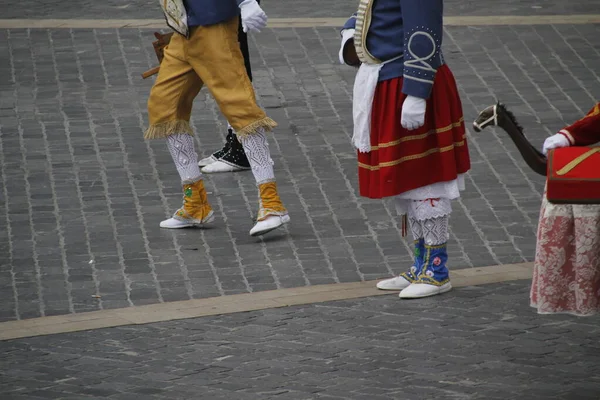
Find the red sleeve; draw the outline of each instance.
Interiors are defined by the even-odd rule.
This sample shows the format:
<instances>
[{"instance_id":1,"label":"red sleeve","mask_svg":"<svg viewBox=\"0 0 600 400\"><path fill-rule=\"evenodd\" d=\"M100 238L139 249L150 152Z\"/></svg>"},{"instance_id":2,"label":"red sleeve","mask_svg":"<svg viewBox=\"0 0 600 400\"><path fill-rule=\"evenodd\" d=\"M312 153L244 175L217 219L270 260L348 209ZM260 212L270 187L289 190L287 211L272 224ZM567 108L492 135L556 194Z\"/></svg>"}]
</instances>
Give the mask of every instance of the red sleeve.
<instances>
[{"instance_id":1,"label":"red sleeve","mask_svg":"<svg viewBox=\"0 0 600 400\"><path fill-rule=\"evenodd\" d=\"M585 146L594 144L600 141L600 103L598 103L586 116L573 124L562 129L558 132L564 135L569 141L573 145Z\"/></svg>"}]
</instances>

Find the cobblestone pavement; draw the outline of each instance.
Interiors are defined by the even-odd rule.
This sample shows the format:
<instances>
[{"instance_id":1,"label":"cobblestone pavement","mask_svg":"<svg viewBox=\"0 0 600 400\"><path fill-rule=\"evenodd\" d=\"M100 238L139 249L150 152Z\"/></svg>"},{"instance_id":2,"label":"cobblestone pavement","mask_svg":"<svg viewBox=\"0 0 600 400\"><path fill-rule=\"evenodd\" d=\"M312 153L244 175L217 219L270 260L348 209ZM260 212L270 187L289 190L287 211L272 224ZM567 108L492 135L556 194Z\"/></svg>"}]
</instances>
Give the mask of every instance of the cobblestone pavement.
<instances>
[{"instance_id":1,"label":"cobblestone pavement","mask_svg":"<svg viewBox=\"0 0 600 400\"><path fill-rule=\"evenodd\" d=\"M529 282L522 282L462 288L440 297L415 301L401 301L394 295L356 300L130 327L124 327L1 342L2 364L0 371L0 389L3 399L135 399L142 396L146 399L329 399L408 400L431 399L597 400L600 396L600 319L563 316L539 316L527 304Z\"/></svg>"},{"instance_id":2,"label":"cobblestone pavement","mask_svg":"<svg viewBox=\"0 0 600 400\"><path fill-rule=\"evenodd\" d=\"M358 198L355 154L348 141L351 134L351 94L354 70L336 64L339 36L334 28L269 29L251 39L255 84L266 112L280 123L271 145L282 197L291 212L292 222L287 229L259 240L247 236L257 207L256 190L250 172L207 177L210 196L218 217L213 228L203 231L164 231L157 224L181 205L180 183L163 141L144 143L141 135L147 120L146 99L153 81L140 79L141 72L156 64L151 48L152 31L132 29L31 30L25 29L0 30L0 321L299 286L378 279L404 270L411 261L410 248L401 239L397 220L389 204ZM600 92L600 47L592 40L600 35L600 25L558 25L550 26L449 27L446 31L445 55L459 83L467 124L474 119L480 109L500 98L515 112L536 144L589 109ZM462 200L456 203L451 226L450 256L452 269L530 261L534 253L535 229L544 180L529 171L506 135L489 131L469 137L473 168ZM193 122L201 155L205 156L222 145L226 127L212 99L203 91L195 105ZM98 15L93 8L82 8L87 16ZM465 8L472 3L458 2L453 3Z\"/></svg>"},{"instance_id":3,"label":"cobblestone pavement","mask_svg":"<svg viewBox=\"0 0 600 400\"><path fill-rule=\"evenodd\" d=\"M80 0L76 2L67 2L60 0L19 0L19 7L5 5L0 18L34 18L41 19L54 18L58 19L75 18L110 19L114 18L131 19L160 18L161 14L158 0L109 0L101 2L90 0ZM444 0L446 15L558 15L600 13L600 0L572 1L508 0L484 1L464 0ZM329 0L325 1L309 0L262 0L261 3L270 17L278 18L287 17L344 17L355 11L359 0Z\"/></svg>"}]
</instances>

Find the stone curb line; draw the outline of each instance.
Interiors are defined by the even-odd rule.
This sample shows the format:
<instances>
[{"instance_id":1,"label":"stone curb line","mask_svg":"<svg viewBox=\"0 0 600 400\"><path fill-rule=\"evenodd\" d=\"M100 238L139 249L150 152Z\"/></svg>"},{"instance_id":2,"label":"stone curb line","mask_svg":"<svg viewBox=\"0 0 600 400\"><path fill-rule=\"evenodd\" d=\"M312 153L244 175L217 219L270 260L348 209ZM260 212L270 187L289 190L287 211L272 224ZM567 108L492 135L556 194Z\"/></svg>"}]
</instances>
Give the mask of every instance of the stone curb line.
<instances>
[{"instance_id":1,"label":"stone curb line","mask_svg":"<svg viewBox=\"0 0 600 400\"><path fill-rule=\"evenodd\" d=\"M167 28L164 19L112 19L108 20L102 19L0 19L0 29L22 29L26 28L39 29L58 29L62 28L85 29L120 28L147 28L160 29ZM449 26L482 26L505 25L537 25L560 24L589 24L600 23L600 14L591 14L587 15L556 15L522 16L450 16L444 17L444 25ZM347 18L270 18L268 28L298 28L331 27L340 28L346 22Z\"/></svg>"},{"instance_id":2,"label":"stone curb line","mask_svg":"<svg viewBox=\"0 0 600 400\"><path fill-rule=\"evenodd\" d=\"M29 337L98 329L129 325L145 324L175 320L236 313L276 308L392 294L397 296L397 292L382 291L375 288L375 281L322 285L242 294L141 306L122 309L103 310L84 313L45 317L0 323L0 341ZM452 271L452 282L454 287L462 287L528 279L532 277L533 263L514 264L466 269Z\"/></svg>"}]
</instances>

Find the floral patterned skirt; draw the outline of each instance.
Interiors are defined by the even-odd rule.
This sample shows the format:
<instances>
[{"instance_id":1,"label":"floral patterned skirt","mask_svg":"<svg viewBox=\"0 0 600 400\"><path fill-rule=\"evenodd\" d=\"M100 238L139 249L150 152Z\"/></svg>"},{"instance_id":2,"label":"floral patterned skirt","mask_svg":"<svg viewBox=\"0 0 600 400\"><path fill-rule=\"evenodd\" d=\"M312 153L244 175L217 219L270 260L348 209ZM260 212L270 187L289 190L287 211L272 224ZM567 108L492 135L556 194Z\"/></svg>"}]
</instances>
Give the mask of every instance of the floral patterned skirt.
<instances>
[{"instance_id":1,"label":"floral patterned skirt","mask_svg":"<svg viewBox=\"0 0 600 400\"><path fill-rule=\"evenodd\" d=\"M533 279L530 296L531 306L536 308L540 314L567 313L579 316L588 316L600 311L600 205L558 205L549 203L544 195L539 221Z\"/></svg>"}]
</instances>

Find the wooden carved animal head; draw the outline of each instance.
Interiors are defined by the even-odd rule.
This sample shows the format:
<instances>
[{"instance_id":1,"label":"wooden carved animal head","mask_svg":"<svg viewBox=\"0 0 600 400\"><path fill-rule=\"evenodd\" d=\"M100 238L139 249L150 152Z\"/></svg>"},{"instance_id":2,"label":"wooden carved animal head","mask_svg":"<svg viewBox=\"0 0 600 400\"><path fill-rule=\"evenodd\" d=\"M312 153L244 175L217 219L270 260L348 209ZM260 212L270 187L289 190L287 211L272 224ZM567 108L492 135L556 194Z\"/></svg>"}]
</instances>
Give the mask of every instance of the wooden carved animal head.
<instances>
[{"instance_id":1,"label":"wooden carved animal head","mask_svg":"<svg viewBox=\"0 0 600 400\"><path fill-rule=\"evenodd\" d=\"M529 142L525 136L522 128L519 124L515 116L501 103L496 104L488 107L481 111L476 119L473 123L473 127L476 132L480 132L488 126L497 126L503 129L510 137L517 147L520 153L527 164L533 171L541 175L545 176L547 172L547 158Z\"/></svg>"}]
</instances>

